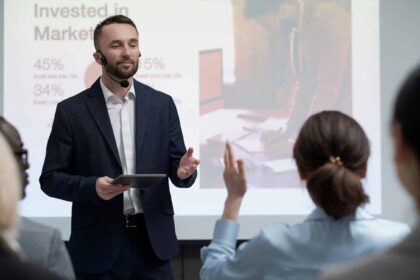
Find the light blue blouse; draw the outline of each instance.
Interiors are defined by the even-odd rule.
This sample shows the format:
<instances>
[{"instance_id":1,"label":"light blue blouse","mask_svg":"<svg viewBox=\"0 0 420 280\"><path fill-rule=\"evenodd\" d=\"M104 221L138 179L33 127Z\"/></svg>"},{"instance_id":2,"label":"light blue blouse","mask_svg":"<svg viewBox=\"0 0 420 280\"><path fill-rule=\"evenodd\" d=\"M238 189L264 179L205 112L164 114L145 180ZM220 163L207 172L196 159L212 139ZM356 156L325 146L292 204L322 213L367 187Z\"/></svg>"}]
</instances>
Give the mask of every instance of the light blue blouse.
<instances>
[{"instance_id":1,"label":"light blue blouse","mask_svg":"<svg viewBox=\"0 0 420 280\"><path fill-rule=\"evenodd\" d=\"M316 208L302 223L294 225L274 224L265 226L256 237L243 244L235 251L236 243L240 225L230 220L218 220L215 227L213 239L210 245L201 249L201 257L203 264L200 274L201 279L205 280L210 279L220 280L227 279L315 279L319 272L331 266L361 257L373 254L384 250L403 239L410 231L408 225L377 218L359 208L353 216L344 218L337 221L330 217L320 208Z\"/></svg>"}]
</instances>

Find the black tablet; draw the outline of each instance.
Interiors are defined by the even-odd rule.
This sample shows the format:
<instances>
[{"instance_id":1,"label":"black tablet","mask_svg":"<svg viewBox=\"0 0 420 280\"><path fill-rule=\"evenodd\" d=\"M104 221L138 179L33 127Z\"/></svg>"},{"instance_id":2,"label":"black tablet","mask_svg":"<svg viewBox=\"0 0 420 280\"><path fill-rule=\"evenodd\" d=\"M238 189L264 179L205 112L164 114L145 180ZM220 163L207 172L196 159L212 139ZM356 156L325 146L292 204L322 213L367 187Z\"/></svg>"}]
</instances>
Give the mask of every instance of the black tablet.
<instances>
[{"instance_id":1,"label":"black tablet","mask_svg":"<svg viewBox=\"0 0 420 280\"><path fill-rule=\"evenodd\" d=\"M165 174L122 174L124 175L120 175L114 179L112 183L115 184L120 184L129 185L130 187L141 188L145 188L153 185L159 182L163 179L167 177L167 175Z\"/></svg>"}]
</instances>

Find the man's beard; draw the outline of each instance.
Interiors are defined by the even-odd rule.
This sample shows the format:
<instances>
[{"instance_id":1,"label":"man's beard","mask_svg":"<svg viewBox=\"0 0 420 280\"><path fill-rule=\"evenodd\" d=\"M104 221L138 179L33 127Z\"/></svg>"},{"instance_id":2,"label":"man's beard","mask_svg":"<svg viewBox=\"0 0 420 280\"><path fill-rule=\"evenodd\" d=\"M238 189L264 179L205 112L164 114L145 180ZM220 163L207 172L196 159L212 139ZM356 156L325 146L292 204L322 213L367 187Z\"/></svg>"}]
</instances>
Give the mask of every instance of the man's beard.
<instances>
[{"instance_id":1,"label":"man's beard","mask_svg":"<svg viewBox=\"0 0 420 280\"><path fill-rule=\"evenodd\" d=\"M138 61L135 61L131 70L127 72L125 70L124 72L119 69L117 63L117 66L112 65L108 64L105 66L105 70L110 74L119 79L123 79L124 80L133 77L136 72L137 72L138 68Z\"/></svg>"}]
</instances>

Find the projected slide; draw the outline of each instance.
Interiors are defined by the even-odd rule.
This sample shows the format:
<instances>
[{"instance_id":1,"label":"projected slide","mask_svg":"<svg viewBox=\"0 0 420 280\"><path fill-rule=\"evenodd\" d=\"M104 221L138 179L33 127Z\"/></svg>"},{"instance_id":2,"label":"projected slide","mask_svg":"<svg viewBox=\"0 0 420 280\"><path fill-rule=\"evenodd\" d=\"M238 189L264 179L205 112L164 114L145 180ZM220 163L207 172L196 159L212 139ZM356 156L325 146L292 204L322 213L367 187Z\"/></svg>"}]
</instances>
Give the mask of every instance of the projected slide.
<instances>
[{"instance_id":1,"label":"projected slide","mask_svg":"<svg viewBox=\"0 0 420 280\"><path fill-rule=\"evenodd\" d=\"M101 67L93 60L93 30L98 22L112 14L124 14L133 19L139 29L141 57L136 79L172 96L178 109L186 145L194 147L196 154L201 160L197 182L191 189L171 188L176 215L220 215L226 193L222 181L224 143L230 140L238 157L244 159L249 183L249 191L241 211L242 215L306 215L313 207L303 184L299 179L291 153L299 129L307 116L325 109L340 110L355 117L367 132L372 144L372 150L365 187L371 198L369 210L377 214L381 213L379 57L379 1L345 0L286 1L282 4L248 0L180 0L74 1L31 0L17 1L5 0L4 61L4 114L19 129L30 154L30 184L21 211L23 215L38 217L70 217L70 203L47 197L40 189L38 181L45 155L45 149L57 103L89 87L101 74Z\"/></svg>"},{"instance_id":2,"label":"projected slide","mask_svg":"<svg viewBox=\"0 0 420 280\"><path fill-rule=\"evenodd\" d=\"M249 182L254 188L280 188L301 187L290 155L296 135L304 120L313 113L326 109L336 109L352 115L351 60L351 1L307 1L301 13L298 5L291 2L279 5L275 0L262 3L255 1L234 1L233 8L234 44L235 48L234 81L230 83L223 83L221 65L223 54L223 49L200 53L200 101L201 128L205 128L200 135L202 157L212 159L203 162L202 169L207 171L201 173L201 188L214 188L222 186L220 174L223 167L217 159L223 149L223 143L227 140L233 141L238 155L248 160ZM227 125L213 126L223 122Z\"/></svg>"}]
</instances>

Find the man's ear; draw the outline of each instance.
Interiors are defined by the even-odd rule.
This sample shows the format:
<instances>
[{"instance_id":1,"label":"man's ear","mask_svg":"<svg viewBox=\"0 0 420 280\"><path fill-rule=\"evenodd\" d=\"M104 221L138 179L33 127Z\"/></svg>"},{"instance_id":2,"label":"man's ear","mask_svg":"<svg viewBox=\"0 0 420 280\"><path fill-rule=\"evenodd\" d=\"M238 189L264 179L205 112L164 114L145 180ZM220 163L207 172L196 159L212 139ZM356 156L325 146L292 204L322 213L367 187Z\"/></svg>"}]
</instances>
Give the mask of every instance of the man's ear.
<instances>
[{"instance_id":1,"label":"man's ear","mask_svg":"<svg viewBox=\"0 0 420 280\"><path fill-rule=\"evenodd\" d=\"M97 51L96 50L93 54L94 59L98 64L102 65L101 60L101 56L102 58L101 54Z\"/></svg>"}]
</instances>

